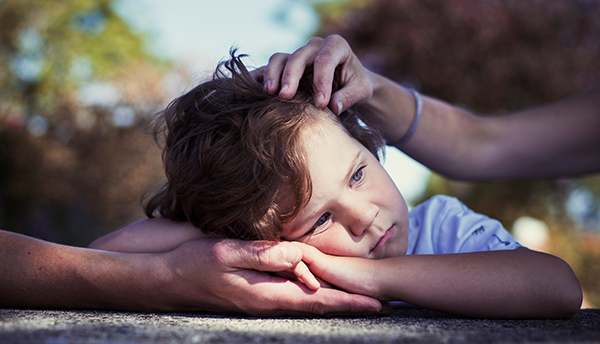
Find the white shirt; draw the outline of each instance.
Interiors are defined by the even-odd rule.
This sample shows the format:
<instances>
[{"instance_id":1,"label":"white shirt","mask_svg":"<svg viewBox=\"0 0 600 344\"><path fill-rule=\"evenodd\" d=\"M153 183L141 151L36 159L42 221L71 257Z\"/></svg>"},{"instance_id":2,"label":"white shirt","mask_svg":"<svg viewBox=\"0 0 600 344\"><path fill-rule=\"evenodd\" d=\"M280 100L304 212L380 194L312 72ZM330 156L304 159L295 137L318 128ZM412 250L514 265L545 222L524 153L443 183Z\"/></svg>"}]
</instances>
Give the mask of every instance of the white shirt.
<instances>
[{"instance_id":1,"label":"white shirt","mask_svg":"<svg viewBox=\"0 0 600 344\"><path fill-rule=\"evenodd\" d=\"M522 246L514 238L503 226L500 222L483 215L476 213L468 208L456 198L443 195L437 195L414 208L409 214L410 227L409 232L407 254L435 254L458 253L499 250L511 250Z\"/></svg>"}]
</instances>

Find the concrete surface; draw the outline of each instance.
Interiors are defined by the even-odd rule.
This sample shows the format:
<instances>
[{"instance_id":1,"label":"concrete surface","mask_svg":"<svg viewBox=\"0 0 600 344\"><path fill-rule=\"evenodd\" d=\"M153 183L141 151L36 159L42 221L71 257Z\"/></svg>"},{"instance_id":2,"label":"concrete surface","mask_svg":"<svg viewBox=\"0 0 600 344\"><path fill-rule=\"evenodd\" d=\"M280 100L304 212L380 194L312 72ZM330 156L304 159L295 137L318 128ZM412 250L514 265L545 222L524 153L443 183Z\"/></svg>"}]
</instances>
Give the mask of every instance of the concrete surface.
<instances>
[{"instance_id":1,"label":"concrete surface","mask_svg":"<svg viewBox=\"0 0 600 344\"><path fill-rule=\"evenodd\" d=\"M121 312L0 309L0 343L184 343L338 343L600 343L600 309L588 309L579 311L573 318L561 320L506 320L470 319L427 310L412 308L393 309L389 316L313 318L268 318L234 317L209 314L187 313L135 313Z\"/></svg>"}]
</instances>

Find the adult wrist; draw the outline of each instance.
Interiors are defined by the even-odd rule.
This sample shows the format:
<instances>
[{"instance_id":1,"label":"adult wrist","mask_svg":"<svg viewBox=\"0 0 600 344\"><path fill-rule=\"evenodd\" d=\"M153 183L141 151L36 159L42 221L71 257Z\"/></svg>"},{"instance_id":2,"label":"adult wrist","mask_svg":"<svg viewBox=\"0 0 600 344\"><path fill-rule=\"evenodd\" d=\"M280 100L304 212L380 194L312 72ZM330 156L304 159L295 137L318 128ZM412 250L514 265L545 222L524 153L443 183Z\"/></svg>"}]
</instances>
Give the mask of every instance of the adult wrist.
<instances>
[{"instance_id":1,"label":"adult wrist","mask_svg":"<svg viewBox=\"0 0 600 344\"><path fill-rule=\"evenodd\" d=\"M101 296L97 308L138 311L170 311L177 310L170 296L173 292L171 284L173 274L169 269L163 254L137 253L121 253L104 251L100 254L114 256L98 258L97 262L113 262L99 268L93 278Z\"/></svg>"},{"instance_id":2,"label":"adult wrist","mask_svg":"<svg viewBox=\"0 0 600 344\"><path fill-rule=\"evenodd\" d=\"M171 266L169 262L169 256L170 252L163 253L143 254L134 254L132 258L134 273L136 279L132 288L137 295L134 295L140 303L142 307L147 308L153 311L180 311L194 307L188 302L187 304L181 297L182 293L181 286L178 282L177 273Z\"/></svg>"},{"instance_id":3,"label":"adult wrist","mask_svg":"<svg viewBox=\"0 0 600 344\"><path fill-rule=\"evenodd\" d=\"M415 101L415 105L414 116L412 121L405 135L399 141L388 144L399 148L406 144L412 137L416 131L420 122L422 112L423 104L421 97L418 91L411 89L407 89L413 96Z\"/></svg>"},{"instance_id":4,"label":"adult wrist","mask_svg":"<svg viewBox=\"0 0 600 344\"><path fill-rule=\"evenodd\" d=\"M411 126L414 122L416 111L416 107L415 96L406 88L378 74L371 72L371 77L373 81L373 95L367 103L373 111L372 121L381 129L388 144L398 143L403 139L410 130Z\"/></svg>"}]
</instances>

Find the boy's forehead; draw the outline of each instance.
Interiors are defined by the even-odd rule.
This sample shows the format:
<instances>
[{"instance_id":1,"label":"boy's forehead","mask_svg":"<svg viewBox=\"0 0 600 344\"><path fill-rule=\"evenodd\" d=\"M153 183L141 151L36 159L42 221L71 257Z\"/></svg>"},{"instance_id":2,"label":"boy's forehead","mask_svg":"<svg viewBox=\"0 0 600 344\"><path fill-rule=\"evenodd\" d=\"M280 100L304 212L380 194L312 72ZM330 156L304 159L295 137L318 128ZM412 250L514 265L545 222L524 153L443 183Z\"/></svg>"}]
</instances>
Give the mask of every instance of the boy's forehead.
<instances>
[{"instance_id":1,"label":"boy's forehead","mask_svg":"<svg viewBox=\"0 0 600 344\"><path fill-rule=\"evenodd\" d=\"M314 193L320 194L319 198L321 202L328 197L320 192L323 187L327 188L334 185L340 187L345 184L350 175L357 160L363 155L365 148L353 138L339 121L334 116L327 119L320 120L314 124L312 130L307 130L304 137L306 164L307 171L312 187L312 193L307 195L306 203L302 206L299 214L291 222L298 223L298 220L309 214L314 212L314 208L320 206L314 204Z\"/></svg>"},{"instance_id":2,"label":"boy's forehead","mask_svg":"<svg viewBox=\"0 0 600 344\"><path fill-rule=\"evenodd\" d=\"M327 135L328 131L332 130L336 131L339 130L343 132L347 136L351 137L346 128L342 124L337 116L327 108L322 109L316 108L311 108L306 111L311 111L313 116L312 117L314 120L305 128L304 133L304 140L310 142L315 142L314 137L311 136L315 134L322 135Z\"/></svg>"},{"instance_id":3,"label":"boy's forehead","mask_svg":"<svg viewBox=\"0 0 600 344\"><path fill-rule=\"evenodd\" d=\"M330 123L339 122L336 115L332 112L327 107L322 109L315 106L308 106L305 110L308 116L313 119L315 123L329 122Z\"/></svg>"}]
</instances>

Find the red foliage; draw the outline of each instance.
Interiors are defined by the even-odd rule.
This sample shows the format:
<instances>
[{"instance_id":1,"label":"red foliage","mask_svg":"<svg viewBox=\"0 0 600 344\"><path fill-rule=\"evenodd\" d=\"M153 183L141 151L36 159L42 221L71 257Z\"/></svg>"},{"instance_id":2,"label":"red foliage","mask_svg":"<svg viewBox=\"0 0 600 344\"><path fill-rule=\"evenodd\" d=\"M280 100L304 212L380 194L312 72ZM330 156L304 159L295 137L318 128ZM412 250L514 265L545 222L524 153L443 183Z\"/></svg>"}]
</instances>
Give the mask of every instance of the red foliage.
<instances>
[{"instance_id":1,"label":"red foliage","mask_svg":"<svg viewBox=\"0 0 600 344\"><path fill-rule=\"evenodd\" d=\"M456 103L465 104L476 111L490 113L516 109L543 103L573 94L600 81L600 1L548 0L517 0L497 1L475 0L378 0L349 11L341 21L333 21L324 13L324 24L320 34L338 33L347 39L366 66L398 81L416 84L424 93Z\"/></svg>"}]
</instances>

